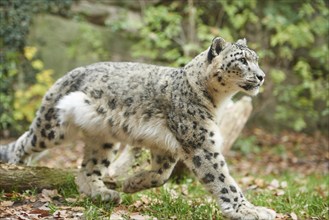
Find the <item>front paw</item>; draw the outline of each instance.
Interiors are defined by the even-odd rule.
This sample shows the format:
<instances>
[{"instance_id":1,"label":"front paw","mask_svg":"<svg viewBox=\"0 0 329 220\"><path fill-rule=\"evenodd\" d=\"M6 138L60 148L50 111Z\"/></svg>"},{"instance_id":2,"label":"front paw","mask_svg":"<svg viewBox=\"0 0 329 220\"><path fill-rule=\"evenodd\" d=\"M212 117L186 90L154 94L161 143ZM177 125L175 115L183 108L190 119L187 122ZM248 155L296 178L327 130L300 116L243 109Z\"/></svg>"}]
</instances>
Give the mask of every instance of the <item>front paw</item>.
<instances>
[{"instance_id":1,"label":"front paw","mask_svg":"<svg viewBox=\"0 0 329 220\"><path fill-rule=\"evenodd\" d=\"M105 188L106 187L103 187L92 191L91 197L94 198L100 197L102 201L108 201L113 203L117 205L121 203L122 202L120 196L120 195L117 191Z\"/></svg>"},{"instance_id":2,"label":"front paw","mask_svg":"<svg viewBox=\"0 0 329 220\"><path fill-rule=\"evenodd\" d=\"M253 205L249 203L250 204L244 204L239 206L234 210L231 209L227 212L223 211L224 216L230 218L228 219L241 220L271 220L275 219L276 215L275 211L264 207L254 206Z\"/></svg>"}]
</instances>

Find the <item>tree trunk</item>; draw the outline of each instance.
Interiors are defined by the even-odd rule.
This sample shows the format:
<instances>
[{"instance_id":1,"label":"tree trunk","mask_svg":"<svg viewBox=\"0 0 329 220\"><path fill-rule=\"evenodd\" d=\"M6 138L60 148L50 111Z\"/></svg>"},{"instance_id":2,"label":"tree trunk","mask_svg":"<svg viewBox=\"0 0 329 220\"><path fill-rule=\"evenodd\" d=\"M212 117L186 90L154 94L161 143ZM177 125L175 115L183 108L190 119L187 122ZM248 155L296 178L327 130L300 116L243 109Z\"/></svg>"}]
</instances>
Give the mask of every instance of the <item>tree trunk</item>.
<instances>
[{"instance_id":1,"label":"tree trunk","mask_svg":"<svg viewBox=\"0 0 329 220\"><path fill-rule=\"evenodd\" d=\"M222 151L225 155L230 149L240 134L246 123L252 111L252 103L250 97L245 96L241 98L241 99L234 103L233 102L229 104L223 109L223 114L219 115L218 122L221 133L223 140Z\"/></svg>"}]
</instances>

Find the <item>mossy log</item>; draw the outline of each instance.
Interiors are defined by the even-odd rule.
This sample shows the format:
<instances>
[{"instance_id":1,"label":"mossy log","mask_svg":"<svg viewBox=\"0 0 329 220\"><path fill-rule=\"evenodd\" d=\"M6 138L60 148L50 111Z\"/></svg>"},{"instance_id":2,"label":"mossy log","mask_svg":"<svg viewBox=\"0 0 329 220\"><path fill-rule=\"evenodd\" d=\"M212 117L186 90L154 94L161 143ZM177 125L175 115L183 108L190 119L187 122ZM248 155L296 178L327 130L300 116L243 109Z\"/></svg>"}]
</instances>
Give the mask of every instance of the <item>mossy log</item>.
<instances>
[{"instance_id":1,"label":"mossy log","mask_svg":"<svg viewBox=\"0 0 329 220\"><path fill-rule=\"evenodd\" d=\"M58 169L43 167L21 166L15 165L10 164L0 163L0 190L7 192L12 191L16 191L20 192L29 189L34 189L40 191L43 189L58 188L65 185L72 184L74 180L74 178L76 171L72 170L68 170Z\"/></svg>"}]
</instances>

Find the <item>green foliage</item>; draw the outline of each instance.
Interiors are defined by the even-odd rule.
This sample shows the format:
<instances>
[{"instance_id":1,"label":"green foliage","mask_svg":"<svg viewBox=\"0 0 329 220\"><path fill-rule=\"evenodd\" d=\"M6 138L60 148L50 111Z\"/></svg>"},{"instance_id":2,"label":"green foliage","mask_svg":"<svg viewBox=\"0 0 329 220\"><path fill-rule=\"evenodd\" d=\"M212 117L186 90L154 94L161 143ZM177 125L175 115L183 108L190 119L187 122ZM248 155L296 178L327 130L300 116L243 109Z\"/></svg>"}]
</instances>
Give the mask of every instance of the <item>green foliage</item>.
<instances>
[{"instance_id":1,"label":"green foliage","mask_svg":"<svg viewBox=\"0 0 329 220\"><path fill-rule=\"evenodd\" d=\"M257 138L254 136L248 136L250 137L241 138L237 140L233 147L233 149L241 152L242 154L247 155L251 153L257 153L260 151L260 147L257 144Z\"/></svg>"},{"instance_id":2,"label":"green foliage","mask_svg":"<svg viewBox=\"0 0 329 220\"><path fill-rule=\"evenodd\" d=\"M329 71L328 62L328 37L327 33L329 29L328 17L329 11L324 1L307 1L297 6L295 1L285 4L286 9L279 5L266 10L265 17L262 22L264 26L269 32L273 33L270 37L270 48L274 52L271 57L276 63L273 67L271 76L275 84L273 94L276 98L277 102L275 117L276 120L298 131L305 129L308 125L312 125L312 127L321 126L321 121L328 117L328 92L329 88L327 71ZM294 9L299 13L293 13ZM283 77L283 71L287 73ZM278 14L281 16L273 16ZM289 124L285 123L289 120ZM283 15L284 10L286 11Z\"/></svg>"},{"instance_id":3,"label":"green foliage","mask_svg":"<svg viewBox=\"0 0 329 220\"><path fill-rule=\"evenodd\" d=\"M14 78L16 77L17 73L17 53L12 52L8 52L0 55L4 56L3 59L8 60L6 64L1 62L0 67L0 122L0 129L6 129L10 126L9 125L14 123L13 117L10 113L13 101L13 89L11 86L14 82Z\"/></svg>"},{"instance_id":4,"label":"green foliage","mask_svg":"<svg viewBox=\"0 0 329 220\"><path fill-rule=\"evenodd\" d=\"M183 65L199 52L200 48L204 48L212 40L212 36L208 34L209 32L209 27L202 24L202 20L198 17L202 12L195 8L185 7L179 2L173 2L167 6L162 4L156 7L147 7L143 12L143 24L135 23L137 30L135 35L131 37L136 42L132 47L132 55L136 58L140 59L155 60L161 63L169 64L175 66L179 66ZM122 20L118 22L112 22L107 24L112 30L121 31L129 31L126 24L130 21L123 22ZM185 17L190 13L193 18L187 26L194 26L197 24L198 31L194 31L193 33L187 33L183 26L186 21Z\"/></svg>"},{"instance_id":5,"label":"green foliage","mask_svg":"<svg viewBox=\"0 0 329 220\"><path fill-rule=\"evenodd\" d=\"M81 34L78 38L74 39L74 41L70 44L68 49L69 57L74 60L75 58L76 57L82 54L87 53L91 54L90 53L90 52L86 50L91 49L97 60L105 60L108 56L108 52L104 47L103 42L103 38L100 32L95 31L89 26L84 22L79 20L80 24L79 22L80 28L79 26L79 31ZM81 45L86 45L90 46L90 48L86 46L85 48L81 48Z\"/></svg>"},{"instance_id":6,"label":"green foliage","mask_svg":"<svg viewBox=\"0 0 329 220\"><path fill-rule=\"evenodd\" d=\"M30 26L32 16L37 13L46 12L63 15L67 15L73 0L47 0L41 1L19 0L13 0L9 1L0 1L0 45L1 49L0 54L0 61L1 59L0 69L0 131L13 130L17 130L18 123L14 121L13 113L14 97L13 96L15 89L23 89L34 83L35 76L34 78L35 71L24 55L24 49L26 45L26 41Z\"/></svg>"}]
</instances>

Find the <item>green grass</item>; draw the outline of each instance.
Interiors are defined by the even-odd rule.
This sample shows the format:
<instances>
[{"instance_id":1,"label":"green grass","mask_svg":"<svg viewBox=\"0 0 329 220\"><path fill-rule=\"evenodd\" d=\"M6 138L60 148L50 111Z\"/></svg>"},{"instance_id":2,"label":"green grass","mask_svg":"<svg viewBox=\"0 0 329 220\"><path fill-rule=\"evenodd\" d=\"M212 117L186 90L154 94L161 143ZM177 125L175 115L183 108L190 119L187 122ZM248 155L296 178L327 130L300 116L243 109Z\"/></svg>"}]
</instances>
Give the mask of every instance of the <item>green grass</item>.
<instances>
[{"instance_id":1,"label":"green grass","mask_svg":"<svg viewBox=\"0 0 329 220\"><path fill-rule=\"evenodd\" d=\"M127 207L132 212L138 212L162 219L175 216L176 219L221 219L217 205L214 201L209 201L210 195L204 190L202 186L191 178L186 178L178 184L171 182L164 187L153 189L130 195L123 194L123 205ZM278 213L287 214L294 212L301 219L308 219L312 218L323 219L329 219L328 212L329 201L328 194L324 195L329 184L329 178L315 175L307 176L296 175L295 173L285 173L284 175L278 176L273 176L257 177L265 179L266 183L270 183L274 178L280 182L287 181L287 187L279 190L284 190L284 195L275 195L276 190L265 189L247 190L245 193L248 199L256 205L269 207L277 211ZM95 218L100 215L105 216L110 216L113 206L108 206L101 202L96 203L86 197L83 202L75 205L80 205L86 207L86 218ZM140 200L144 196L149 200L150 204L143 204L140 208L136 209L132 206L136 201ZM188 194L184 196L182 192L184 187L187 187Z\"/></svg>"},{"instance_id":2,"label":"green grass","mask_svg":"<svg viewBox=\"0 0 329 220\"><path fill-rule=\"evenodd\" d=\"M270 207L280 213L288 214L294 212L301 219L311 219L312 217L315 219L329 219L328 210L329 212L329 199L328 194L329 180L328 176L321 177L317 175L304 176L293 173L285 173L283 176L268 176L263 178L268 180L275 179L279 180L280 182L285 181L287 182L287 187L282 189L284 191L284 195L277 196L273 191L265 189L261 191L247 191L246 196L256 205Z\"/></svg>"},{"instance_id":3,"label":"green grass","mask_svg":"<svg viewBox=\"0 0 329 220\"><path fill-rule=\"evenodd\" d=\"M315 175L306 176L290 172L277 176L258 176L257 178L264 179L266 187L252 190L246 190L245 195L250 201L256 205L269 207L275 210L279 213L288 214L293 212L297 215L299 219L329 219L328 211L329 201L327 189L329 185L329 176L323 176ZM133 194L122 194L123 203L119 206L132 213L136 212L161 219L189 219L204 220L222 219L218 207L214 201L198 182L193 180L193 178L187 177L178 184L173 182L169 182L163 187L148 190ZM66 206L81 207L85 208L84 215L85 219L103 219L109 217L115 208L114 204L102 202L99 199L93 200L87 197L80 197L73 183L59 189L59 193L65 198L76 198L76 202L68 202L63 200L62 204ZM279 189L284 191L284 195L276 195L276 190L270 190L267 186L273 179L287 182L287 187ZM61 210L59 204L51 204L51 211ZM135 205L137 201L143 201L143 197L145 202L137 208ZM33 195L38 194L34 191L28 191L26 195ZM11 199L15 200L20 200L19 194ZM1 193L1 200L3 200L3 193ZM246 189L246 185L241 188ZM23 193L20 197L24 197Z\"/></svg>"}]
</instances>

